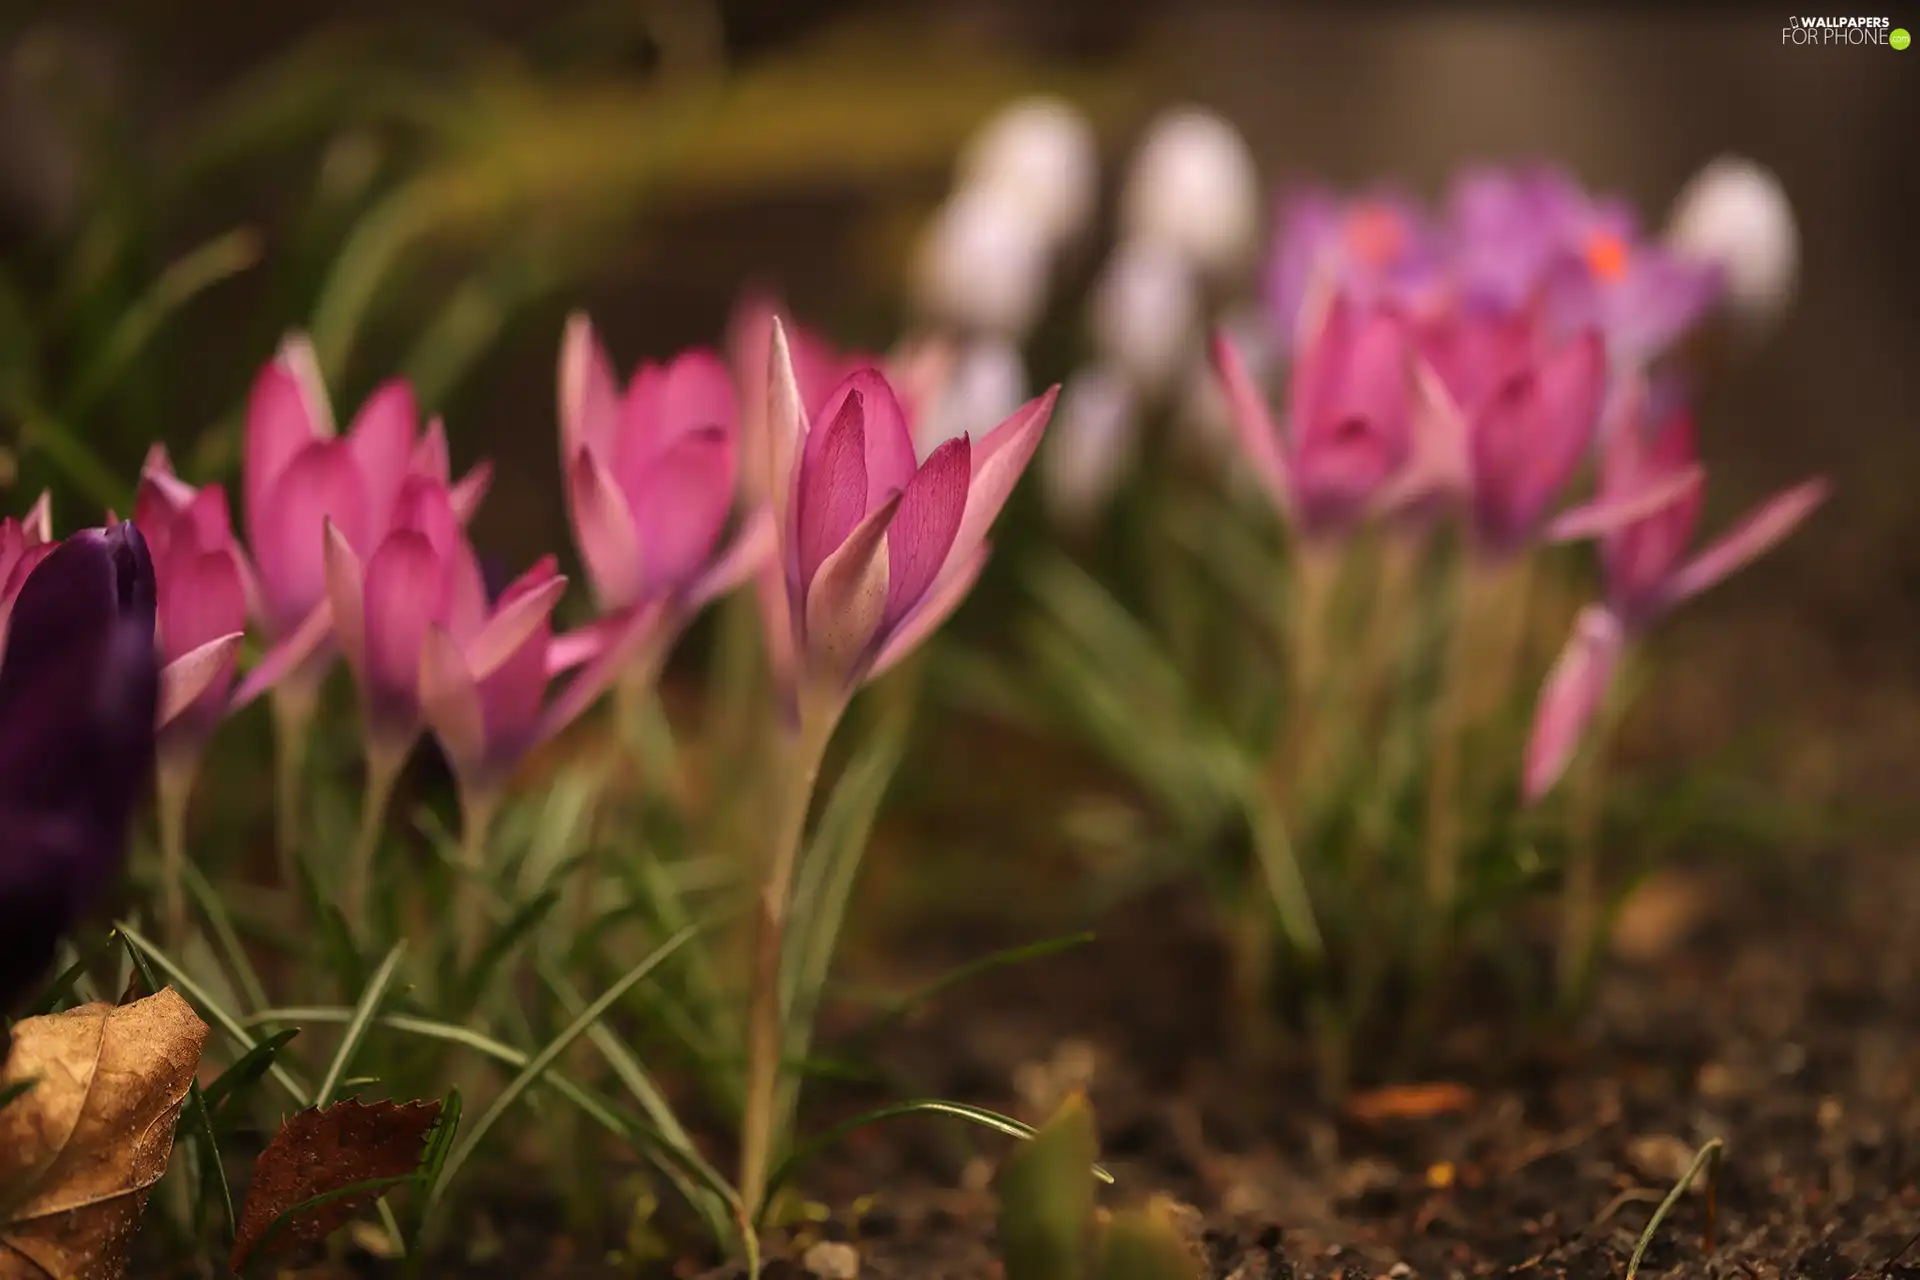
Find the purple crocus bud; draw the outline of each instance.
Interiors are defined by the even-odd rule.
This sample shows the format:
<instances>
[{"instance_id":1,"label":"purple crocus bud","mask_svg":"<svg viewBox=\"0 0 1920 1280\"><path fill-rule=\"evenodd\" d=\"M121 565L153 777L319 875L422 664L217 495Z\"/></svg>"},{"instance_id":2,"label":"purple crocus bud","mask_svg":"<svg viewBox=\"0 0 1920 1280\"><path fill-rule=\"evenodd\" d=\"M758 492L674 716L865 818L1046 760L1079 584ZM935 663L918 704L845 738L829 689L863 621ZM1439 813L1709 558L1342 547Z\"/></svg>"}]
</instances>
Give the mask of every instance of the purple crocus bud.
<instances>
[{"instance_id":1,"label":"purple crocus bud","mask_svg":"<svg viewBox=\"0 0 1920 1280\"><path fill-rule=\"evenodd\" d=\"M57 545L52 539L51 494L43 493L23 519L8 517L0 521L0 652L4 652L13 603L30 573Z\"/></svg>"},{"instance_id":2,"label":"purple crocus bud","mask_svg":"<svg viewBox=\"0 0 1920 1280\"><path fill-rule=\"evenodd\" d=\"M388 762L409 751L421 728L419 685L421 657L429 628L436 625L463 639L477 634L488 614L487 596L478 560L462 529L447 487L418 476L407 481L396 501L389 530L363 562L342 529L330 522L325 525L327 589L337 640L359 687L370 753Z\"/></svg>"},{"instance_id":3,"label":"purple crocus bud","mask_svg":"<svg viewBox=\"0 0 1920 1280\"><path fill-rule=\"evenodd\" d=\"M987 533L1038 445L1057 396L1057 387L1029 402L974 443L969 433L944 442L918 465L905 414L886 378L877 369L858 370L844 381L812 422L804 411L784 333L776 326L771 354L769 475L790 477L775 493L785 607L803 692L836 701L913 650L956 609L976 580L988 553Z\"/></svg>"},{"instance_id":4,"label":"purple crocus bud","mask_svg":"<svg viewBox=\"0 0 1920 1280\"><path fill-rule=\"evenodd\" d=\"M414 475L446 482L446 447L437 424L418 440L418 410L411 387L396 379L380 385L361 408L345 437L336 436L333 412L310 345L295 335L257 377L248 403L244 467L245 529L258 574L259 617L270 637L284 638L306 623L327 597L323 525L330 522L358 555L369 555L386 530L403 486ZM463 520L475 510L489 480L481 467L449 491Z\"/></svg>"},{"instance_id":5,"label":"purple crocus bud","mask_svg":"<svg viewBox=\"0 0 1920 1280\"><path fill-rule=\"evenodd\" d=\"M146 534L156 575L158 606L157 640L162 667L159 730L163 764L190 772L210 734L224 713L247 617L251 569L233 536L225 489L217 485L196 489L175 477L164 447L157 445L149 453L135 501L135 522Z\"/></svg>"},{"instance_id":6,"label":"purple crocus bud","mask_svg":"<svg viewBox=\"0 0 1920 1280\"><path fill-rule=\"evenodd\" d=\"M735 402L729 373L715 353L689 350L667 365L643 363L623 393L617 386L609 360L585 316L569 320L560 365L560 436L573 530L598 602L607 612L620 613L660 599L699 604L740 582L752 566L739 564L738 545L723 551L717 546L734 506L737 451Z\"/></svg>"},{"instance_id":7,"label":"purple crocus bud","mask_svg":"<svg viewBox=\"0 0 1920 1280\"><path fill-rule=\"evenodd\" d=\"M1469 512L1476 545L1482 552L1502 557L1520 552L1542 530L1550 510L1588 451L1606 398L1607 368L1604 345L1595 330L1550 349L1543 342L1532 316L1461 312L1422 333L1422 347L1432 368L1462 416L1466 443Z\"/></svg>"},{"instance_id":8,"label":"purple crocus bud","mask_svg":"<svg viewBox=\"0 0 1920 1280\"><path fill-rule=\"evenodd\" d=\"M1289 389L1289 425L1293 497L1300 526L1310 533L1342 530L1356 524L1411 456L1414 444L1413 417L1417 394L1410 329L1400 315L1384 307L1360 308L1343 295L1334 299L1317 334L1299 355Z\"/></svg>"},{"instance_id":9,"label":"purple crocus bud","mask_svg":"<svg viewBox=\"0 0 1920 1280\"><path fill-rule=\"evenodd\" d=\"M36 566L18 592L0 675L0 1009L12 1006L52 959L57 940L109 885L124 858L127 829L153 767L159 676L155 653L156 593L152 561L140 532L130 523L86 530L63 541Z\"/></svg>"},{"instance_id":10,"label":"purple crocus bud","mask_svg":"<svg viewBox=\"0 0 1920 1280\"><path fill-rule=\"evenodd\" d=\"M429 622L418 662L421 702L426 719L442 746L465 796L492 795L536 743L562 727L543 713L549 677L549 652L553 639L550 617L567 583L548 556L506 587L480 624L465 631ZM592 681L596 692L605 688L606 675L591 668L575 679Z\"/></svg>"}]
</instances>

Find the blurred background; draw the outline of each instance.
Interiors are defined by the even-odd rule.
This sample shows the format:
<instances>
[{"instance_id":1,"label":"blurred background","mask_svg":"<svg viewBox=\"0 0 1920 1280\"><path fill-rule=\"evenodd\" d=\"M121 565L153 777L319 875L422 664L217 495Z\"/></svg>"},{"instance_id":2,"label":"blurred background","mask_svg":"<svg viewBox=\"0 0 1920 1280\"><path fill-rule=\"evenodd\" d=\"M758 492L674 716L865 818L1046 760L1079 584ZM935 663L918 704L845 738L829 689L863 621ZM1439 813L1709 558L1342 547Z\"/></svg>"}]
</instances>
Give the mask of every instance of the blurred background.
<instances>
[{"instance_id":1,"label":"blurred background","mask_svg":"<svg viewBox=\"0 0 1920 1280\"><path fill-rule=\"evenodd\" d=\"M1781 553L1686 614L1663 643L1698 652L1644 731L1663 750L1711 749L1764 719L1774 742L1767 774L1810 796L1906 807L1920 740L1920 517L1909 494L1920 474L1911 360L1920 331L1911 229L1920 223L1920 190L1905 152L1920 108L1920 52L1782 47L1783 12L1383 8L1367 16L1334 6L1151 0L802 3L783 0L261 4L6 0L0 26L0 501L17 512L44 483L56 487L62 527L127 493L148 439L164 438L191 479L231 471L245 386L287 328L310 326L343 409L396 370L415 377L428 408L445 412L458 464L491 455L506 472L475 527L495 553L518 564L566 542L554 447L553 370L563 315L588 308L620 363L721 341L743 287L777 288L796 314L848 346L887 347L901 330L915 239L950 187L955 157L973 129L1013 97L1044 89L1080 105L1100 134L1108 218L1120 165L1154 111L1173 102L1209 106L1245 133L1267 194L1290 177L1353 185L1388 177L1432 196L1463 161L1547 157L1633 200L1656 226L1686 179L1718 154L1745 154L1778 173L1800 225L1800 295L1774 332L1723 351L1700 417L1715 524L1778 485L1819 469L1838 479L1839 499ZM1028 359L1036 386L1065 377L1081 318L1097 248L1067 261Z\"/></svg>"}]
</instances>

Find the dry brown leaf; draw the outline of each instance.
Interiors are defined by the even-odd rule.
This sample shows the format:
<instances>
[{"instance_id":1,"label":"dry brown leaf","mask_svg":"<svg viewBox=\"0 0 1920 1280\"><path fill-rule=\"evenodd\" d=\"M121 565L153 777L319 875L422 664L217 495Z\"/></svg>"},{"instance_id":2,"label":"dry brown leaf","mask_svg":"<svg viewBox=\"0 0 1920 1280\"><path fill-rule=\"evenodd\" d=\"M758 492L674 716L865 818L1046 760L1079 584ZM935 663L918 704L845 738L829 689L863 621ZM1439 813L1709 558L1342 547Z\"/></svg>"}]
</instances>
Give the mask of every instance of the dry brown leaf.
<instances>
[{"instance_id":1,"label":"dry brown leaf","mask_svg":"<svg viewBox=\"0 0 1920 1280\"><path fill-rule=\"evenodd\" d=\"M27 1019L14 1026L12 1047L0 1084L35 1078L34 1089L0 1112L0 1214L13 1207L0 1231L0 1280L113 1280L123 1274L127 1245L136 1231L150 1189L166 1169L178 1116L195 1074L209 1028L171 988L122 1007L95 1003L61 1013Z\"/></svg>"},{"instance_id":2,"label":"dry brown leaf","mask_svg":"<svg viewBox=\"0 0 1920 1280\"><path fill-rule=\"evenodd\" d=\"M1348 1099L1345 1109L1352 1118L1371 1123L1396 1120L1423 1119L1467 1109L1473 1104L1476 1095L1467 1086L1451 1082L1434 1082L1387 1087L1354 1095Z\"/></svg>"},{"instance_id":3,"label":"dry brown leaf","mask_svg":"<svg viewBox=\"0 0 1920 1280\"><path fill-rule=\"evenodd\" d=\"M418 1169L428 1135L440 1115L440 1102L372 1103L351 1100L298 1113L285 1123L256 1161L229 1264L235 1274L264 1242L268 1253L323 1239L376 1197L374 1192L343 1197L298 1214L268 1242L265 1237L280 1215L308 1200L365 1182L408 1175Z\"/></svg>"}]
</instances>

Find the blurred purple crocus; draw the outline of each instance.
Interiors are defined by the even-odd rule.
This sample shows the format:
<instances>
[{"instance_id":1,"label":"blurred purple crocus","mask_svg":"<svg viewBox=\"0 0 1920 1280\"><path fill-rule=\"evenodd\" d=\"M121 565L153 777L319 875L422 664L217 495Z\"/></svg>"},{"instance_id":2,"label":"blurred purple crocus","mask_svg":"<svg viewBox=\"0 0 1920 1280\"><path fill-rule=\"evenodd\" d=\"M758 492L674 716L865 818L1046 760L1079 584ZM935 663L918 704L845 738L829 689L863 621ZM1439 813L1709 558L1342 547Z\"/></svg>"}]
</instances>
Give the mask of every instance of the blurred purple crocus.
<instances>
[{"instance_id":1,"label":"blurred purple crocus","mask_svg":"<svg viewBox=\"0 0 1920 1280\"><path fill-rule=\"evenodd\" d=\"M1631 501L1635 494L1668 494L1658 507L1607 535L1601 543L1606 603L1585 608L1576 623L1575 632L1543 688L1526 754L1523 792L1530 803L1548 792L1564 772L1600 705L1627 645L1675 607L1715 585L1782 542L1826 499L1832 487L1824 477L1807 480L1766 500L1703 550L1687 556L1702 511L1702 483L1690 416L1682 406L1663 412L1650 433L1644 421L1650 398L1636 386L1624 403L1627 411L1610 436L1602 461L1602 500Z\"/></svg>"},{"instance_id":2,"label":"blurred purple crocus","mask_svg":"<svg viewBox=\"0 0 1920 1280\"><path fill-rule=\"evenodd\" d=\"M1383 190L1346 200L1321 187L1302 187L1281 195L1273 251L1265 276L1265 295L1273 327L1283 347L1296 344L1302 334L1318 327L1317 303L1337 293L1363 304L1391 303L1410 313L1422 314L1441 303L1446 287L1444 243L1428 215L1414 200L1397 191Z\"/></svg>"},{"instance_id":3,"label":"blurred purple crocus","mask_svg":"<svg viewBox=\"0 0 1920 1280\"><path fill-rule=\"evenodd\" d=\"M886 670L916 648L958 607L976 580L989 553L988 532L1040 442L1057 395L1057 387L1024 405L978 440L964 433L938 446L918 465L906 416L887 378L876 369L860 369L846 378L814 416L805 411L785 335L776 323L771 344L769 475L788 478L774 490L785 593L775 604L786 612L769 623L790 628L801 699L821 699L831 717L857 685Z\"/></svg>"},{"instance_id":4,"label":"blurred purple crocus","mask_svg":"<svg viewBox=\"0 0 1920 1280\"><path fill-rule=\"evenodd\" d=\"M153 768L159 677L155 646L156 594L152 560L139 530L130 523L76 533L44 556L17 591L0 672L0 1010L14 1006L51 962L58 939L109 886L124 858L127 830Z\"/></svg>"},{"instance_id":5,"label":"blurred purple crocus","mask_svg":"<svg viewBox=\"0 0 1920 1280\"><path fill-rule=\"evenodd\" d=\"M1680 257L1642 235L1632 208L1623 200L1592 197L1565 173L1542 165L1509 169L1479 168L1465 172L1455 184L1448 204L1452 262L1462 301L1513 310L1538 302L1560 335L1598 328L1617 369L1633 369L1654 358L1694 326L1719 299L1723 285L1717 268Z\"/></svg>"}]
</instances>

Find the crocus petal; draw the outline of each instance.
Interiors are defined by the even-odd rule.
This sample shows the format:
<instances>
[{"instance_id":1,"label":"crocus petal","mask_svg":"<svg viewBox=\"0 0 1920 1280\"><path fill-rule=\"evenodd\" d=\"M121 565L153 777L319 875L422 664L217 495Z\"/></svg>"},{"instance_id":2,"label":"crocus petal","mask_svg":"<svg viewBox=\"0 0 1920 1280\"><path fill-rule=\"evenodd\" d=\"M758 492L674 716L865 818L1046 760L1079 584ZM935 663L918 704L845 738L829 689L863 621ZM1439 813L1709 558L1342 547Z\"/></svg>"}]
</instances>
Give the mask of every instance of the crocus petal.
<instances>
[{"instance_id":1,"label":"crocus petal","mask_svg":"<svg viewBox=\"0 0 1920 1280\"><path fill-rule=\"evenodd\" d=\"M326 591L323 525L330 521L357 554L369 553L375 532L370 526L360 474L345 446L335 440L310 444L293 459L275 484L252 543L271 615L268 622L275 631L285 630L301 620Z\"/></svg>"},{"instance_id":2,"label":"crocus petal","mask_svg":"<svg viewBox=\"0 0 1920 1280\"><path fill-rule=\"evenodd\" d=\"M1574 632L1543 686L1525 756L1523 794L1526 803L1538 801L1557 783L1576 752L1588 726L1606 694L1625 643L1625 632L1621 620L1602 606L1587 606L1576 619Z\"/></svg>"},{"instance_id":3,"label":"crocus petal","mask_svg":"<svg viewBox=\"0 0 1920 1280\"><path fill-rule=\"evenodd\" d=\"M447 484L451 482L451 464L443 420L437 417L431 420L412 450L409 465L411 474Z\"/></svg>"},{"instance_id":4,"label":"crocus petal","mask_svg":"<svg viewBox=\"0 0 1920 1280\"><path fill-rule=\"evenodd\" d=\"M1284 515L1291 516L1292 492L1290 471L1278 428L1273 421L1264 396L1254 384L1236 347L1224 332L1216 332L1211 343L1212 361L1226 396L1234 426L1245 454Z\"/></svg>"},{"instance_id":5,"label":"crocus petal","mask_svg":"<svg viewBox=\"0 0 1920 1280\"><path fill-rule=\"evenodd\" d=\"M801 600L823 562L840 546L868 512L869 479L865 441L864 396L857 390L836 398L824 428L811 431L804 443L796 511L797 577L790 585Z\"/></svg>"},{"instance_id":6,"label":"crocus petal","mask_svg":"<svg viewBox=\"0 0 1920 1280\"><path fill-rule=\"evenodd\" d=\"M972 446L970 477L965 510L948 554L948 563L966 559L986 538L989 531L1038 448L1061 390L1057 385L1027 403Z\"/></svg>"},{"instance_id":7,"label":"crocus petal","mask_svg":"<svg viewBox=\"0 0 1920 1280\"><path fill-rule=\"evenodd\" d=\"M749 515L726 548L716 557L703 575L686 592L686 607L690 610L698 610L714 600L730 593L761 570L777 552L776 528L771 513L763 507Z\"/></svg>"},{"instance_id":8,"label":"crocus petal","mask_svg":"<svg viewBox=\"0 0 1920 1280\"><path fill-rule=\"evenodd\" d=\"M259 545L269 512L272 491L283 472L304 449L323 436L293 371L278 359L262 369L250 391L246 414L243 490L248 541Z\"/></svg>"},{"instance_id":9,"label":"crocus petal","mask_svg":"<svg viewBox=\"0 0 1920 1280\"><path fill-rule=\"evenodd\" d=\"M145 527L154 527L158 521L185 508L195 498L196 490L174 474L167 448L162 444L156 443L150 447L142 466L140 491L136 494L134 520ZM35 513L31 513L27 519L32 520Z\"/></svg>"},{"instance_id":10,"label":"crocus petal","mask_svg":"<svg viewBox=\"0 0 1920 1280\"><path fill-rule=\"evenodd\" d=\"M900 505L901 494L893 494L860 522L821 565L807 596L804 616L807 662L812 673L826 682L851 684L859 676L859 667L880 628L887 605L889 580L887 533Z\"/></svg>"},{"instance_id":11,"label":"crocus petal","mask_svg":"<svg viewBox=\"0 0 1920 1280\"><path fill-rule=\"evenodd\" d=\"M50 543L53 538L53 526L51 506L51 492L43 490L21 522L22 530L30 540L40 543Z\"/></svg>"},{"instance_id":12,"label":"crocus petal","mask_svg":"<svg viewBox=\"0 0 1920 1280\"><path fill-rule=\"evenodd\" d=\"M777 315L772 318L769 345L766 441L769 490L773 503L777 530L791 558L797 545L794 522L799 477L794 462L809 431L807 412L803 405L785 330ZM786 577L797 581L797 569L789 567Z\"/></svg>"},{"instance_id":13,"label":"crocus petal","mask_svg":"<svg viewBox=\"0 0 1920 1280\"><path fill-rule=\"evenodd\" d=\"M360 676L371 719L393 728L407 727L416 713L421 649L429 625L437 622L433 610L442 589L443 565L424 535L401 530L386 538L367 563L365 575L365 661Z\"/></svg>"},{"instance_id":14,"label":"crocus petal","mask_svg":"<svg viewBox=\"0 0 1920 1280\"><path fill-rule=\"evenodd\" d=\"M1673 574L1658 594L1658 608L1670 608L1704 591L1772 549L1793 532L1831 494L1831 483L1822 477L1804 482L1771 498Z\"/></svg>"},{"instance_id":15,"label":"crocus petal","mask_svg":"<svg viewBox=\"0 0 1920 1280\"><path fill-rule=\"evenodd\" d=\"M967 504L971 466L971 443L965 435L937 446L903 491L894 520L888 530L888 591L882 626L890 628L899 622L931 586L947 560Z\"/></svg>"},{"instance_id":16,"label":"crocus petal","mask_svg":"<svg viewBox=\"0 0 1920 1280\"><path fill-rule=\"evenodd\" d=\"M1570 509L1548 522L1544 536L1551 542L1566 542L1606 536L1653 516L1679 503L1696 501L1705 481L1704 469L1696 465L1654 477L1646 483L1628 491L1603 495L1591 502Z\"/></svg>"},{"instance_id":17,"label":"crocus petal","mask_svg":"<svg viewBox=\"0 0 1920 1280\"><path fill-rule=\"evenodd\" d=\"M332 406L327 391L316 352L308 336L302 332L295 332L284 337L275 359L290 372L308 413L315 435L321 438L333 438L337 432Z\"/></svg>"},{"instance_id":18,"label":"crocus petal","mask_svg":"<svg viewBox=\"0 0 1920 1280\"><path fill-rule=\"evenodd\" d=\"M841 413L843 405L857 398L861 408L869 509L877 505L882 495L905 488L914 473L917 458L906 416L893 390L878 368L855 369L829 398L818 418L831 424Z\"/></svg>"},{"instance_id":19,"label":"crocus petal","mask_svg":"<svg viewBox=\"0 0 1920 1280\"><path fill-rule=\"evenodd\" d=\"M638 474L619 478L637 526L643 596L683 591L707 562L734 503L735 456L732 435L722 427L705 427L682 434Z\"/></svg>"},{"instance_id":20,"label":"crocus petal","mask_svg":"<svg viewBox=\"0 0 1920 1280\"><path fill-rule=\"evenodd\" d=\"M367 656L365 585L365 569L360 559L338 528L328 521L325 526L325 570L327 589L325 601L330 611L329 623L351 670L357 679L365 679Z\"/></svg>"},{"instance_id":21,"label":"crocus petal","mask_svg":"<svg viewBox=\"0 0 1920 1280\"><path fill-rule=\"evenodd\" d=\"M972 590L990 555L990 544L982 541L963 559L949 559L948 569L884 641L868 674L869 679L877 678L914 651L951 616Z\"/></svg>"},{"instance_id":22,"label":"crocus petal","mask_svg":"<svg viewBox=\"0 0 1920 1280\"><path fill-rule=\"evenodd\" d=\"M1471 491L1470 439L1472 432L1458 404L1430 364L1417 362L1414 373L1414 398L1409 417L1410 448L1405 463L1382 484L1370 503L1369 514L1381 516L1434 510Z\"/></svg>"},{"instance_id":23,"label":"crocus petal","mask_svg":"<svg viewBox=\"0 0 1920 1280\"><path fill-rule=\"evenodd\" d=\"M620 417L621 399L609 360L586 314L576 312L568 317L563 338L558 381L560 435L563 459L572 459L581 447L591 444L603 450L610 450Z\"/></svg>"},{"instance_id":24,"label":"crocus petal","mask_svg":"<svg viewBox=\"0 0 1920 1280\"><path fill-rule=\"evenodd\" d=\"M665 618L666 603L653 600L613 620L599 652L546 707L533 733L533 742L545 741L560 733L598 700L641 651L659 635Z\"/></svg>"},{"instance_id":25,"label":"crocus petal","mask_svg":"<svg viewBox=\"0 0 1920 1280\"><path fill-rule=\"evenodd\" d=\"M376 529L385 525L387 515L411 469L418 418L417 404L412 389L403 381L396 379L381 384L367 399L356 416L347 435L348 448L360 470L370 519Z\"/></svg>"},{"instance_id":26,"label":"crocus petal","mask_svg":"<svg viewBox=\"0 0 1920 1280\"><path fill-rule=\"evenodd\" d=\"M463 780L479 769L486 753L487 740L485 718L478 687L458 643L439 626L431 626L424 632L417 658L417 680L423 717L442 747L457 776Z\"/></svg>"},{"instance_id":27,"label":"crocus petal","mask_svg":"<svg viewBox=\"0 0 1920 1280\"><path fill-rule=\"evenodd\" d=\"M595 623L567 633L553 636L547 646L546 672L550 678L591 662L606 649L613 631L606 623L610 621L624 621L624 617Z\"/></svg>"},{"instance_id":28,"label":"crocus petal","mask_svg":"<svg viewBox=\"0 0 1920 1280\"><path fill-rule=\"evenodd\" d=\"M237 631L215 638L185 653L167 664L160 672L156 728L164 729L177 720L205 695L218 690L230 679L239 648L244 639L244 632Z\"/></svg>"},{"instance_id":29,"label":"crocus petal","mask_svg":"<svg viewBox=\"0 0 1920 1280\"><path fill-rule=\"evenodd\" d=\"M475 679L485 681L515 656L547 623L565 590L567 578L553 573L549 562L544 579L530 583L509 598L503 596L502 606L466 647L466 664Z\"/></svg>"},{"instance_id":30,"label":"crocus petal","mask_svg":"<svg viewBox=\"0 0 1920 1280\"><path fill-rule=\"evenodd\" d=\"M463 525L469 522L481 504L489 490L493 474L492 463L484 461L478 463L459 481L453 485L450 491L450 504L459 522Z\"/></svg>"},{"instance_id":31,"label":"crocus petal","mask_svg":"<svg viewBox=\"0 0 1920 1280\"><path fill-rule=\"evenodd\" d=\"M218 636L245 629L246 598L232 549L197 552L189 545L176 549L156 565L159 576L159 641L163 661L172 661Z\"/></svg>"},{"instance_id":32,"label":"crocus petal","mask_svg":"<svg viewBox=\"0 0 1920 1280\"><path fill-rule=\"evenodd\" d=\"M1590 331L1555 354L1534 372L1511 380L1488 396L1477 417L1469 441L1472 453L1476 530L1483 543L1506 549L1517 548L1530 535L1584 457L1598 419L1606 387L1606 351L1597 332Z\"/></svg>"},{"instance_id":33,"label":"crocus petal","mask_svg":"<svg viewBox=\"0 0 1920 1280\"><path fill-rule=\"evenodd\" d=\"M637 397L628 401L622 439L641 437L646 432L654 433L656 445L663 448L686 433L718 426L727 428L729 437L737 416L732 381L724 363L713 351L697 348L680 353L666 367L659 385L659 399L653 420L644 424L634 419L641 407Z\"/></svg>"},{"instance_id":34,"label":"crocus petal","mask_svg":"<svg viewBox=\"0 0 1920 1280\"><path fill-rule=\"evenodd\" d=\"M315 657L333 634L333 616L330 602L324 599L289 635L272 647L234 689L227 703L228 714L237 713Z\"/></svg>"},{"instance_id":35,"label":"crocus petal","mask_svg":"<svg viewBox=\"0 0 1920 1280\"><path fill-rule=\"evenodd\" d=\"M575 456L569 468L568 480L576 544L585 563L597 602L604 611L621 611L638 601L643 586L641 550L631 507L610 474L600 463L591 448L582 448Z\"/></svg>"}]
</instances>

